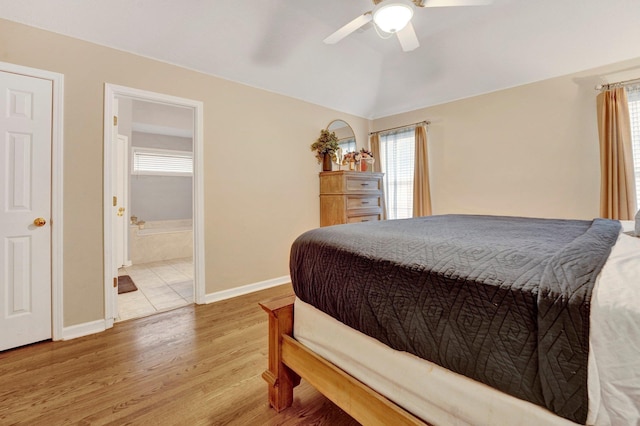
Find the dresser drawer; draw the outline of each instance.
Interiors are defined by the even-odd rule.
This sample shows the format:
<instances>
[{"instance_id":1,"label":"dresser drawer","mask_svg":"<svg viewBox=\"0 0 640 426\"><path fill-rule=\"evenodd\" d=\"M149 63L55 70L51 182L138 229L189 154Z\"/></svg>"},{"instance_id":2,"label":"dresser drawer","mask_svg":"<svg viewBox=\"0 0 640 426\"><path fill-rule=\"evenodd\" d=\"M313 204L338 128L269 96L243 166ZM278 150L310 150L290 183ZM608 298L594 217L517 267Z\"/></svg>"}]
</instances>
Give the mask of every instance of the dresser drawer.
<instances>
[{"instance_id":1,"label":"dresser drawer","mask_svg":"<svg viewBox=\"0 0 640 426\"><path fill-rule=\"evenodd\" d=\"M365 222L380 221L381 219L381 214L367 214L369 215L355 216L349 216L347 219L347 223L356 223Z\"/></svg>"},{"instance_id":2,"label":"dresser drawer","mask_svg":"<svg viewBox=\"0 0 640 426\"><path fill-rule=\"evenodd\" d=\"M360 176L356 177L350 176L346 178L346 192L378 192L381 188L379 187L381 180L375 177Z\"/></svg>"},{"instance_id":3,"label":"dresser drawer","mask_svg":"<svg viewBox=\"0 0 640 426\"><path fill-rule=\"evenodd\" d=\"M347 196L347 208L348 210L368 208L376 208L381 206L380 196Z\"/></svg>"},{"instance_id":4,"label":"dresser drawer","mask_svg":"<svg viewBox=\"0 0 640 426\"><path fill-rule=\"evenodd\" d=\"M321 172L319 176L320 190L320 226L329 226L341 224L384 220L383 213L383 207L384 201L382 187L383 173L338 170L334 171Z\"/></svg>"}]
</instances>

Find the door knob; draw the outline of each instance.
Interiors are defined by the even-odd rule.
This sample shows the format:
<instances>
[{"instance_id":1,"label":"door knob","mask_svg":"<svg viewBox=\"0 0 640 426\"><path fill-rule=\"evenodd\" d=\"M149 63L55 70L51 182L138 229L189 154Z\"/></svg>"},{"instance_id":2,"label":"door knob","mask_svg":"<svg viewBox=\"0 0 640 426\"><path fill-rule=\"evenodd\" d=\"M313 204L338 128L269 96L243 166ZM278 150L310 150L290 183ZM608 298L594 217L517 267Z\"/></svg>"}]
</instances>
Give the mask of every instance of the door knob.
<instances>
[{"instance_id":1,"label":"door knob","mask_svg":"<svg viewBox=\"0 0 640 426\"><path fill-rule=\"evenodd\" d=\"M43 218L39 217L34 220L33 223L36 227L41 227L45 225L46 224L46 220Z\"/></svg>"}]
</instances>

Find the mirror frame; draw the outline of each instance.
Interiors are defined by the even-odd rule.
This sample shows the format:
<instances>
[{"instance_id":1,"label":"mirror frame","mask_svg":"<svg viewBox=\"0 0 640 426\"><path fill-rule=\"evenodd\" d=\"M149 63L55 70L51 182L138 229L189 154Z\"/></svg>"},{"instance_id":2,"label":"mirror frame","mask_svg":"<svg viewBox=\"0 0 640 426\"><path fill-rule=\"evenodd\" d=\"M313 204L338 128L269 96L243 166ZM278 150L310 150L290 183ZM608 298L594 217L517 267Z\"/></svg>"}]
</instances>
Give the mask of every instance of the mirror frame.
<instances>
[{"instance_id":1,"label":"mirror frame","mask_svg":"<svg viewBox=\"0 0 640 426\"><path fill-rule=\"evenodd\" d=\"M349 123L342 119L334 119L327 125L326 130L331 132L335 132L344 128L349 129L344 131L344 133L350 130L350 135L340 138L338 134L339 142L343 140L353 139L355 147L353 151L358 151L358 145L355 133L353 129ZM346 152L342 152L342 149L337 153L337 157L335 161L338 166L339 171L341 168L341 166L345 165L343 157ZM331 126L336 123L343 123L344 126L340 125L337 129L331 129Z\"/></svg>"},{"instance_id":2,"label":"mirror frame","mask_svg":"<svg viewBox=\"0 0 640 426\"><path fill-rule=\"evenodd\" d=\"M326 130L329 131L335 132L337 130L335 129L331 130L331 126L335 123L339 123L340 122L345 124L345 126L341 126L336 129L341 129L344 127L348 128L348 129L351 133L353 139L356 146L356 151L358 148L358 144L356 136L354 131L350 124L344 120L340 119L334 119L327 125ZM340 138L338 134L339 140L339 144L341 140L347 139L346 137L342 138Z\"/></svg>"}]
</instances>

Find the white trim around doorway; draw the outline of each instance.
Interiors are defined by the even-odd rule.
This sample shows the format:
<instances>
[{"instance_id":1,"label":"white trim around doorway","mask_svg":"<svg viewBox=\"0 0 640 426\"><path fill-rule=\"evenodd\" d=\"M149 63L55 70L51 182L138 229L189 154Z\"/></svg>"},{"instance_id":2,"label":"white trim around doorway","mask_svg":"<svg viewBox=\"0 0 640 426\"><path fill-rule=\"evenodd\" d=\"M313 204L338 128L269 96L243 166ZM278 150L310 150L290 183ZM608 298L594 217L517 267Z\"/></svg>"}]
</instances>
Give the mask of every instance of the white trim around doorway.
<instances>
[{"instance_id":1,"label":"white trim around doorway","mask_svg":"<svg viewBox=\"0 0 640 426\"><path fill-rule=\"evenodd\" d=\"M51 210L51 279L52 321L52 340L60 340L64 338L63 290L63 163L63 147L64 143L63 132L64 102L64 74L2 62L0 62L0 71L23 75L52 81L52 155L51 159L52 163L51 192L52 199Z\"/></svg>"},{"instance_id":2,"label":"white trim around doorway","mask_svg":"<svg viewBox=\"0 0 640 426\"><path fill-rule=\"evenodd\" d=\"M111 156L110 142L112 138L112 120L116 97L123 97L173 106L190 108L194 110L193 156L194 167L193 174L193 225L194 245L193 249L194 271L194 301L198 304L206 303L205 296L204 249L204 196L203 143L203 102L106 83L105 87L104 124L104 208L103 222L104 232L104 260L105 324L106 328L111 328L118 313L113 311L114 299L112 269L112 227L110 218L111 214L112 191L111 184Z\"/></svg>"}]
</instances>

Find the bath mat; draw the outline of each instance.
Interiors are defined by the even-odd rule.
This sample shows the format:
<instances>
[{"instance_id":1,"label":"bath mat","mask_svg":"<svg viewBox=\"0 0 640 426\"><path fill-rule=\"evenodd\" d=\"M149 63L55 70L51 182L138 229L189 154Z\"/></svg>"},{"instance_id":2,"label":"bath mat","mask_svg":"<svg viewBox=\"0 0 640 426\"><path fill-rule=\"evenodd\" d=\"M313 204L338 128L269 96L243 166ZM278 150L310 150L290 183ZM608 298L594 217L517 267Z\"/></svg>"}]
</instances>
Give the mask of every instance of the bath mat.
<instances>
[{"instance_id":1,"label":"bath mat","mask_svg":"<svg viewBox=\"0 0 640 426\"><path fill-rule=\"evenodd\" d=\"M118 294L126 293L135 291L138 289L137 288L130 276L127 275L123 275L118 277Z\"/></svg>"}]
</instances>

